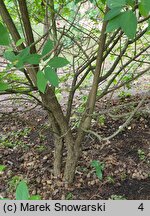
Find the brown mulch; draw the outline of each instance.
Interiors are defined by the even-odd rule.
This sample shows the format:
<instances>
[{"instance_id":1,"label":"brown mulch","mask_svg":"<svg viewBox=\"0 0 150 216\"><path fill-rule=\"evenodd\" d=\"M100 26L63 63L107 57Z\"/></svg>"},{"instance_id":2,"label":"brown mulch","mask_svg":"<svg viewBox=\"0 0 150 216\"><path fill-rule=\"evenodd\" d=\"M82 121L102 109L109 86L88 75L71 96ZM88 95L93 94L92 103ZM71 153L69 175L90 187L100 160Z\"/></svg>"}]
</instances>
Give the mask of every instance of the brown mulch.
<instances>
[{"instance_id":1,"label":"brown mulch","mask_svg":"<svg viewBox=\"0 0 150 216\"><path fill-rule=\"evenodd\" d=\"M31 194L40 194L43 199L109 199L115 196L132 200L134 199L149 200L150 198L150 116L142 114L135 117L127 128L109 142L100 142L90 134L86 135L83 145L83 153L78 165L74 183L69 186L59 179L55 179L53 175L53 156L54 150L53 137L48 128L47 118L46 113L39 108L26 113L9 114L9 115L2 114L0 118L0 165L5 165L6 167L5 171L0 174L0 196L7 197L11 199L14 198L14 194L17 184L21 179L25 179L28 183ZM104 136L107 136L113 133L125 120L124 118L120 119L113 119L107 116L106 116L103 124L101 123L93 122L92 126L93 130ZM96 176L95 171L91 164L94 159L104 163L103 177L101 181ZM124 102L119 101L112 102L114 107ZM102 109L98 103L96 110ZM130 98L129 100L125 102L133 101Z\"/></svg>"}]
</instances>

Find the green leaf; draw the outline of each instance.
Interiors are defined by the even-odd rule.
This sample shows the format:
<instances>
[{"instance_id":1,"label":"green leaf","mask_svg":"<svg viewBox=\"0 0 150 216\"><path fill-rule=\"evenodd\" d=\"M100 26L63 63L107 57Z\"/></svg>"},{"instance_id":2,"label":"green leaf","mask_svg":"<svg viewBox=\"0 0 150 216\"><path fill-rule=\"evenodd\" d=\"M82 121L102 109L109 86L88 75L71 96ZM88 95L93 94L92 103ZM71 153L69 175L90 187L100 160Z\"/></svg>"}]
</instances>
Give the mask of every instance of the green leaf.
<instances>
[{"instance_id":1,"label":"green leaf","mask_svg":"<svg viewBox=\"0 0 150 216\"><path fill-rule=\"evenodd\" d=\"M110 9L118 7L124 7L126 4L126 0L107 0L107 4Z\"/></svg>"},{"instance_id":2,"label":"green leaf","mask_svg":"<svg viewBox=\"0 0 150 216\"><path fill-rule=\"evenodd\" d=\"M4 91L8 89L9 89L9 85L6 83L4 83L0 82L0 91Z\"/></svg>"},{"instance_id":3,"label":"green leaf","mask_svg":"<svg viewBox=\"0 0 150 216\"><path fill-rule=\"evenodd\" d=\"M21 181L18 185L16 191L16 200L28 200L29 198L29 193L27 185L24 181Z\"/></svg>"},{"instance_id":4,"label":"green leaf","mask_svg":"<svg viewBox=\"0 0 150 216\"><path fill-rule=\"evenodd\" d=\"M45 56L47 54L54 48L53 43L50 39L48 39L43 48L42 52L42 56ZM46 60L48 58L50 57L48 57L43 59Z\"/></svg>"},{"instance_id":5,"label":"green leaf","mask_svg":"<svg viewBox=\"0 0 150 216\"><path fill-rule=\"evenodd\" d=\"M95 168L97 177L101 180L102 180L103 176L103 172L102 172L104 169L104 163L100 163L99 161L95 160L93 160L91 164L91 165Z\"/></svg>"},{"instance_id":6,"label":"green leaf","mask_svg":"<svg viewBox=\"0 0 150 216\"><path fill-rule=\"evenodd\" d=\"M112 19L121 13L121 9L123 8L118 7L116 8L114 8L109 11L107 11L109 12L105 15L104 20L108 21L106 20L111 20Z\"/></svg>"},{"instance_id":7,"label":"green leaf","mask_svg":"<svg viewBox=\"0 0 150 216\"><path fill-rule=\"evenodd\" d=\"M134 38L136 34L137 24L137 19L135 14L131 11L127 11L123 12L120 18L120 25L125 34L127 35L129 39L133 39Z\"/></svg>"},{"instance_id":8,"label":"green leaf","mask_svg":"<svg viewBox=\"0 0 150 216\"><path fill-rule=\"evenodd\" d=\"M95 168L99 166L99 161L95 160L94 159L91 163L91 165Z\"/></svg>"},{"instance_id":9,"label":"green leaf","mask_svg":"<svg viewBox=\"0 0 150 216\"><path fill-rule=\"evenodd\" d=\"M60 68L65 66L70 62L66 59L61 57L55 57L51 59L47 64L52 67L56 68Z\"/></svg>"},{"instance_id":10,"label":"green leaf","mask_svg":"<svg viewBox=\"0 0 150 216\"><path fill-rule=\"evenodd\" d=\"M54 69L53 69L50 67L46 67L44 71L45 72L45 76L46 78L51 84L52 85L56 87L58 87L59 81L58 80L58 76Z\"/></svg>"},{"instance_id":11,"label":"green leaf","mask_svg":"<svg viewBox=\"0 0 150 216\"><path fill-rule=\"evenodd\" d=\"M37 195L34 195L30 197L29 200L41 200L41 196Z\"/></svg>"},{"instance_id":12,"label":"green leaf","mask_svg":"<svg viewBox=\"0 0 150 216\"><path fill-rule=\"evenodd\" d=\"M37 86L39 91L43 93L44 93L47 85L47 79L45 77L44 73L42 71L38 71L37 76Z\"/></svg>"},{"instance_id":13,"label":"green leaf","mask_svg":"<svg viewBox=\"0 0 150 216\"><path fill-rule=\"evenodd\" d=\"M120 28L120 15L117 16L109 21L106 28L106 33L112 32L113 31L119 28Z\"/></svg>"},{"instance_id":14,"label":"green leaf","mask_svg":"<svg viewBox=\"0 0 150 216\"><path fill-rule=\"evenodd\" d=\"M11 47L7 47L9 48L5 51L10 51L8 52L13 51L13 48Z\"/></svg>"},{"instance_id":15,"label":"green leaf","mask_svg":"<svg viewBox=\"0 0 150 216\"><path fill-rule=\"evenodd\" d=\"M135 0L127 0L127 4L131 6L132 7L134 7L135 3Z\"/></svg>"},{"instance_id":16,"label":"green leaf","mask_svg":"<svg viewBox=\"0 0 150 216\"><path fill-rule=\"evenodd\" d=\"M62 14L65 16L70 16L71 14L71 9L67 7L64 7L62 10Z\"/></svg>"},{"instance_id":17,"label":"green leaf","mask_svg":"<svg viewBox=\"0 0 150 216\"><path fill-rule=\"evenodd\" d=\"M99 179L102 180L103 177L102 170L99 168L96 169L96 174Z\"/></svg>"},{"instance_id":18,"label":"green leaf","mask_svg":"<svg viewBox=\"0 0 150 216\"><path fill-rule=\"evenodd\" d=\"M141 0L141 2L139 4L139 10L142 16L146 16L145 17L149 15L150 9L150 0Z\"/></svg>"},{"instance_id":19,"label":"green leaf","mask_svg":"<svg viewBox=\"0 0 150 216\"><path fill-rule=\"evenodd\" d=\"M4 171L6 168L6 166L4 165L0 165L0 172Z\"/></svg>"},{"instance_id":20,"label":"green leaf","mask_svg":"<svg viewBox=\"0 0 150 216\"><path fill-rule=\"evenodd\" d=\"M17 60L15 64L16 67L19 68L19 69L24 67L24 63L27 62L24 60L29 59L27 58L31 55L30 52L30 47L28 47L24 49L20 51L20 52L16 57Z\"/></svg>"},{"instance_id":21,"label":"green leaf","mask_svg":"<svg viewBox=\"0 0 150 216\"><path fill-rule=\"evenodd\" d=\"M24 42L26 41L24 40L26 39L23 38L19 39L16 43L17 48L19 46Z\"/></svg>"},{"instance_id":22,"label":"green leaf","mask_svg":"<svg viewBox=\"0 0 150 216\"><path fill-rule=\"evenodd\" d=\"M10 200L7 198L0 198L0 200Z\"/></svg>"},{"instance_id":23,"label":"green leaf","mask_svg":"<svg viewBox=\"0 0 150 216\"><path fill-rule=\"evenodd\" d=\"M14 62L15 67L19 69L23 68L24 66L24 62L22 58L18 58L16 62Z\"/></svg>"},{"instance_id":24,"label":"green leaf","mask_svg":"<svg viewBox=\"0 0 150 216\"><path fill-rule=\"evenodd\" d=\"M19 55L16 55L23 58L27 57L30 53L30 47L28 47L20 51Z\"/></svg>"},{"instance_id":25,"label":"green leaf","mask_svg":"<svg viewBox=\"0 0 150 216\"><path fill-rule=\"evenodd\" d=\"M83 0L75 0L75 4L77 4Z\"/></svg>"},{"instance_id":26,"label":"green leaf","mask_svg":"<svg viewBox=\"0 0 150 216\"><path fill-rule=\"evenodd\" d=\"M101 0L101 1L104 5L106 2L106 0Z\"/></svg>"},{"instance_id":27,"label":"green leaf","mask_svg":"<svg viewBox=\"0 0 150 216\"><path fill-rule=\"evenodd\" d=\"M14 62L17 58L15 54L13 53L15 52L9 51L5 51L3 57L4 55L4 58L11 62Z\"/></svg>"},{"instance_id":28,"label":"green leaf","mask_svg":"<svg viewBox=\"0 0 150 216\"><path fill-rule=\"evenodd\" d=\"M41 56L37 54L32 54L28 55L25 59L24 57L24 61L25 63L34 64L39 64Z\"/></svg>"},{"instance_id":29,"label":"green leaf","mask_svg":"<svg viewBox=\"0 0 150 216\"><path fill-rule=\"evenodd\" d=\"M73 195L70 191L69 194L68 192L65 199L68 200L72 200L73 199Z\"/></svg>"},{"instance_id":30,"label":"green leaf","mask_svg":"<svg viewBox=\"0 0 150 216\"><path fill-rule=\"evenodd\" d=\"M10 41L9 34L6 27L1 23L0 24L0 45L8 46L10 43Z\"/></svg>"}]
</instances>

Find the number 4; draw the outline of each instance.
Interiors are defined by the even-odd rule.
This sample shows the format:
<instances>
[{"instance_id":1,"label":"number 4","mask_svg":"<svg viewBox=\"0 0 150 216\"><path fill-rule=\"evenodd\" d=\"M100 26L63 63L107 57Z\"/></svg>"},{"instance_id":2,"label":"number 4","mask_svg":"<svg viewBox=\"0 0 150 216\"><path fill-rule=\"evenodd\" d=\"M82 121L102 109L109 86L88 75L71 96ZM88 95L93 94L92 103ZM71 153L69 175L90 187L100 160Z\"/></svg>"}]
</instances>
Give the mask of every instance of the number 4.
<instances>
[{"instance_id":1,"label":"number 4","mask_svg":"<svg viewBox=\"0 0 150 216\"><path fill-rule=\"evenodd\" d=\"M139 210L143 211L144 209L143 203L141 203L138 208Z\"/></svg>"}]
</instances>

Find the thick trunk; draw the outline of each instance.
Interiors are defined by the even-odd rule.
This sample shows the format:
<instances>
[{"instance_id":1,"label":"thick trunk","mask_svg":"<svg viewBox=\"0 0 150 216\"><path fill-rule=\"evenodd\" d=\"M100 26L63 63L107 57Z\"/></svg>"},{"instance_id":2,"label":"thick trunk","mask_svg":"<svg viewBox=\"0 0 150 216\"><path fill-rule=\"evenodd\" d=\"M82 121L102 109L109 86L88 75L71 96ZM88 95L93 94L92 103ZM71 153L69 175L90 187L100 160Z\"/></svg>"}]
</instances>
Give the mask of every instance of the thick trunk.
<instances>
[{"instance_id":1,"label":"thick trunk","mask_svg":"<svg viewBox=\"0 0 150 216\"><path fill-rule=\"evenodd\" d=\"M62 163L62 154L63 146L62 139L64 139L66 147L67 147L67 156L64 174L64 180L70 183L73 181L77 162L78 158L74 147L75 147L74 139L73 138L72 133L66 120L64 116L61 108L58 102L53 90L50 88L48 88L46 93L41 95L43 102L44 106L48 109L50 113L53 131L54 131L56 135L54 136L55 140L55 156L54 167L55 175L59 175Z\"/></svg>"},{"instance_id":2,"label":"thick trunk","mask_svg":"<svg viewBox=\"0 0 150 216\"><path fill-rule=\"evenodd\" d=\"M65 139L65 144L67 148L67 155L65 168L64 175L64 180L69 183L72 183L74 179L76 167L79 156L78 151L75 151L73 137L66 133L66 135L65 136L61 136L60 131L63 130L62 128L58 129L59 127L57 123L53 119L52 126L54 133L54 143L55 147L54 156L54 176L61 176L62 172L61 167L62 169L63 157L64 141ZM63 125L62 126L63 128Z\"/></svg>"},{"instance_id":3,"label":"thick trunk","mask_svg":"<svg viewBox=\"0 0 150 216\"><path fill-rule=\"evenodd\" d=\"M63 143L63 139L59 138L56 136L54 136L54 140L55 138L54 143L55 147L54 158L54 176L56 177L61 175L62 162L63 152L63 147L64 147Z\"/></svg>"},{"instance_id":4,"label":"thick trunk","mask_svg":"<svg viewBox=\"0 0 150 216\"><path fill-rule=\"evenodd\" d=\"M63 142L63 138L61 136L61 132L59 126L56 121L53 115L51 114L53 113L48 112L49 116L49 121L51 126L54 133L54 176L57 177L61 175L62 160L63 152L63 146L64 148Z\"/></svg>"},{"instance_id":5,"label":"thick trunk","mask_svg":"<svg viewBox=\"0 0 150 216\"><path fill-rule=\"evenodd\" d=\"M74 143L74 141L71 145L72 140L71 139L69 144L68 142L68 149L66 163L65 167L64 176L65 181L69 182L67 183L72 183L74 179L75 175L76 168L78 164L78 161L81 155L81 143Z\"/></svg>"},{"instance_id":6,"label":"thick trunk","mask_svg":"<svg viewBox=\"0 0 150 216\"><path fill-rule=\"evenodd\" d=\"M65 167L64 176L64 180L69 183L72 183L74 179L75 175L76 168L77 164L77 159L75 155L75 152L73 151L68 151L67 156L66 164Z\"/></svg>"}]
</instances>

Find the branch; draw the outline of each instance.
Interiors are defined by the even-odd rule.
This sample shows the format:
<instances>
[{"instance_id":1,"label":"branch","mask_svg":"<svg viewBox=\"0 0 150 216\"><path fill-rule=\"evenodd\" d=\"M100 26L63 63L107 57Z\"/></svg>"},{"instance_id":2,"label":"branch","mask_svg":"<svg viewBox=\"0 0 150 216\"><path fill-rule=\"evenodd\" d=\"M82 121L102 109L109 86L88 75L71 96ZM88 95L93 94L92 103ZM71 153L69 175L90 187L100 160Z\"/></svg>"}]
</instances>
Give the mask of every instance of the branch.
<instances>
[{"instance_id":1,"label":"branch","mask_svg":"<svg viewBox=\"0 0 150 216\"><path fill-rule=\"evenodd\" d=\"M87 133L93 134L93 135L97 137L100 142L103 141L108 141L113 138L117 135L122 131L123 131L123 129L127 127L130 123L133 117L138 110L144 102L146 100L147 96L147 94L145 94L145 95L139 103L138 105L134 110L129 117L125 122L125 123L120 126L119 127L117 131L116 131L111 135L107 137L104 137L104 138L95 132L90 130L86 130L82 128L81 129ZM149 94L150 92L150 91L148 92Z\"/></svg>"},{"instance_id":2,"label":"branch","mask_svg":"<svg viewBox=\"0 0 150 216\"><path fill-rule=\"evenodd\" d=\"M0 14L5 24L6 24L9 31L15 43L20 39L21 39L21 37L11 17L5 5L3 0L0 0ZM25 45L24 47L23 42L19 47L18 45L18 49L21 50L25 48Z\"/></svg>"},{"instance_id":3,"label":"branch","mask_svg":"<svg viewBox=\"0 0 150 216\"><path fill-rule=\"evenodd\" d=\"M34 39L32 30L30 21L28 12L26 0L18 0L19 6L19 7L21 14L22 19L25 31L27 43L27 46L30 46L30 44L34 43ZM31 49L31 53L36 53L36 49L35 46L32 46Z\"/></svg>"},{"instance_id":4,"label":"branch","mask_svg":"<svg viewBox=\"0 0 150 216\"><path fill-rule=\"evenodd\" d=\"M100 96L97 97L97 100L101 99L104 95L106 95L111 92L118 89L135 80L144 74L148 72L149 72L150 68L150 66L146 68L146 69L142 71L137 75L130 80L129 80L125 82L124 82L118 86L113 88L113 89L108 90L108 86L107 86Z\"/></svg>"},{"instance_id":5,"label":"branch","mask_svg":"<svg viewBox=\"0 0 150 216\"><path fill-rule=\"evenodd\" d=\"M84 135L83 130L82 132L81 128L86 129L87 129L90 127L91 121L91 116L87 116L93 113L95 107L97 90L98 90L98 79L102 71L103 57L104 52L105 48L106 39L107 35L105 33L107 25L107 22L104 21L102 26L101 33L100 37L98 50L97 53L96 66L93 81L92 86L90 92L88 96L88 99L86 105L86 109L83 115L80 123L78 132L76 142L76 148L79 148L81 144L81 141ZM108 7L106 7L105 12L106 14L108 11Z\"/></svg>"},{"instance_id":6,"label":"branch","mask_svg":"<svg viewBox=\"0 0 150 216\"><path fill-rule=\"evenodd\" d=\"M116 59L112 66L109 70L104 76L100 77L99 78L99 83L104 80L108 78L113 72L123 56L127 49L129 45L134 43L135 42L144 35L147 30L147 28L145 29L140 33L138 34L136 38L130 41L130 40L127 41L122 50L120 53L120 54ZM128 64L126 63L125 65L127 64L127 65L132 62L134 58L135 59L141 54L138 54L138 56L137 54L135 58L135 55L132 59L132 60L130 60ZM142 51L139 53L143 53L143 49ZM121 71L123 69L122 67Z\"/></svg>"},{"instance_id":7,"label":"branch","mask_svg":"<svg viewBox=\"0 0 150 216\"><path fill-rule=\"evenodd\" d=\"M7 115L13 114L16 113L23 113L28 112L34 109L38 106L40 105L38 104L37 104L32 107L28 109L24 110L18 110L14 111L14 110L11 112L4 112L0 111L0 114ZM27 99L19 98L7 98L7 99L0 101L0 102L4 101L13 100L19 99L17 100L22 100L29 101Z\"/></svg>"}]
</instances>

